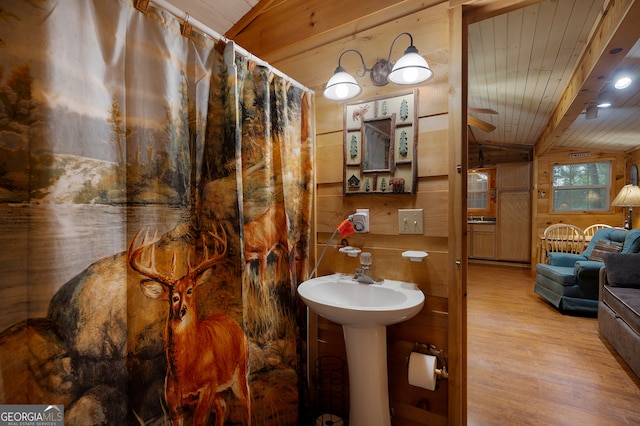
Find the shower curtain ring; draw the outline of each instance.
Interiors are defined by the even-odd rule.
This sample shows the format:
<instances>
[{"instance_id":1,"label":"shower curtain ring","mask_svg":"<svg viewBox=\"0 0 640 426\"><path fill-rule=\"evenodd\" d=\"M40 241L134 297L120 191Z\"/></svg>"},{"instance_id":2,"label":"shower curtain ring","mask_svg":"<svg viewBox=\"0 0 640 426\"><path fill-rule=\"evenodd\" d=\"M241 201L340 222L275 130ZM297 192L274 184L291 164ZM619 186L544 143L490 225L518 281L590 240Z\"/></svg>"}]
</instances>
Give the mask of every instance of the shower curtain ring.
<instances>
[{"instance_id":1,"label":"shower curtain ring","mask_svg":"<svg viewBox=\"0 0 640 426\"><path fill-rule=\"evenodd\" d=\"M190 16L187 12L186 15L184 22L181 26L181 34L186 37L191 37L192 27L189 23Z\"/></svg>"}]
</instances>

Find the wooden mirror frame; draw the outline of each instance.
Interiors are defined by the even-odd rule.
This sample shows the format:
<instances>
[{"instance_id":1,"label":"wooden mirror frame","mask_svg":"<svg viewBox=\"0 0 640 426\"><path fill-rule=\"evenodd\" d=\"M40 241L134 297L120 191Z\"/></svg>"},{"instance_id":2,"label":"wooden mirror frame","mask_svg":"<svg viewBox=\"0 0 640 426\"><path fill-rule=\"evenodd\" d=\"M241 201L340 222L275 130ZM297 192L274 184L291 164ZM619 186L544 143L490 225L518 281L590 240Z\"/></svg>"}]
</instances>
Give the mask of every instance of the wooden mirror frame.
<instances>
[{"instance_id":1,"label":"wooden mirror frame","mask_svg":"<svg viewBox=\"0 0 640 426\"><path fill-rule=\"evenodd\" d=\"M343 184L344 194L415 194L417 177L418 90L345 104L344 111L344 145ZM385 165L382 167L368 168L366 154L367 123L381 122L389 119L389 131L388 150L385 154Z\"/></svg>"}]
</instances>

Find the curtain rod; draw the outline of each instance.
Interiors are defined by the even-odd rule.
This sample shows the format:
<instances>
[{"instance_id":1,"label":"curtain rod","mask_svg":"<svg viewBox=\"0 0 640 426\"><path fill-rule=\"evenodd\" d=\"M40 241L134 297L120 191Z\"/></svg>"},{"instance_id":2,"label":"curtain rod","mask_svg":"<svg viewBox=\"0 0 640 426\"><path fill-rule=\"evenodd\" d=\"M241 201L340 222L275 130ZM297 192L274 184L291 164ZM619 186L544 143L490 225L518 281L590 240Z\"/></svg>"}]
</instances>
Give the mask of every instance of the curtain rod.
<instances>
[{"instance_id":1,"label":"curtain rod","mask_svg":"<svg viewBox=\"0 0 640 426\"><path fill-rule=\"evenodd\" d=\"M166 0L151 0L152 3L161 8L164 9L176 17L180 18L182 16L184 21L201 31L210 37L217 41L224 41L226 44L229 40L227 38L191 16L187 13L173 5ZM268 68L270 72L272 72L288 81L295 86L304 91L313 93L313 91L282 72L271 65L267 62L255 56L234 42L234 50L246 58L254 61L260 65Z\"/></svg>"}]
</instances>

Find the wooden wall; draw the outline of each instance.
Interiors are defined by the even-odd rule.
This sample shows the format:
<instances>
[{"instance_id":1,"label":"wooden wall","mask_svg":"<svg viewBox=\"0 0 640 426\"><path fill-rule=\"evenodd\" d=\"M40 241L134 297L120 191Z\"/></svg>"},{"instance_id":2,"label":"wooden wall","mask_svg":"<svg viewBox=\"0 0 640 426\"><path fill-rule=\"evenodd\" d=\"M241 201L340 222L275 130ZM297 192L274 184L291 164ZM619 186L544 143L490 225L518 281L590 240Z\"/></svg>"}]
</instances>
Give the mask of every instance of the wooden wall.
<instances>
[{"instance_id":1,"label":"wooden wall","mask_svg":"<svg viewBox=\"0 0 640 426\"><path fill-rule=\"evenodd\" d=\"M316 252L320 253L335 227L357 208L369 208L371 217L371 233L350 236L347 243L373 252L373 273L390 278L416 282L428 298L425 307L416 318L388 328L389 380L394 425L466 424L465 316L466 268L463 261L462 274L452 264L466 255L465 227L452 206L466 194L457 191L455 164L461 164L480 165L479 145L472 145L461 154L456 151L467 146L456 140L454 123L464 119L454 115L466 108L466 103L453 105L451 97L460 96L461 77L454 75L460 67L450 53L458 51L454 43L465 43L466 34L463 25L451 18L466 1L425 0L421 2L374 0L372 4L387 4L382 12L371 12L365 4L362 10L337 12L338 7L329 2L298 0L285 3L286 14L279 14L278 5L257 15L249 30L233 38L241 45L316 92L316 222L313 230L317 237ZM416 195L343 195L342 176L343 152L343 103L327 101L322 96L323 86L335 70L340 53L348 49L358 49L370 67L377 58L387 57L392 39L404 31L411 32L416 46L436 73L432 80L419 87L418 185ZM405 360L415 342L432 343L458 358L448 381L441 381L441 387L434 392L408 386ZM550 223L567 220L549 212L548 199L541 199L537 188L548 186L549 167L556 158L568 158L568 152L551 152L533 162L532 253L536 253L537 233ZM338 325L312 317L310 328L311 366L315 356L338 354L345 358L342 331ZM333 240L318 270L319 275L335 272L352 272L358 265L358 260L338 253L339 241ZM397 210L402 208L423 208L425 217L423 235L397 235ZM531 161L531 151L484 146L483 161L485 166L502 162ZM356 77L363 88L358 101L407 90L397 86L374 87L366 77ZM573 215L572 220L585 225L597 221L614 224L622 223L622 209L618 208L606 215ZM401 252L410 249L426 250L429 255L423 263L412 263L401 257ZM342 65L353 74L362 67L356 55L345 55ZM623 154L608 154L616 159L616 177L623 176ZM401 39L395 46L393 58L397 59L406 46ZM510 2L491 2L504 8ZM622 186L622 180L616 179L616 190ZM635 152L636 163L640 163L640 153Z\"/></svg>"},{"instance_id":2,"label":"wooden wall","mask_svg":"<svg viewBox=\"0 0 640 426\"><path fill-rule=\"evenodd\" d=\"M608 224L612 226L623 226L625 210L619 207L611 207L609 211L599 212L571 212L553 213L551 203L551 189L552 168L554 164L560 164L581 163L595 161L605 161L610 160L612 164L613 182L611 193L611 201L627 182L628 178L628 169L625 165L625 153L578 151L582 153L588 152L589 157L571 158L571 154L577 153L577 151L565 150L553 150L534 160L534 187L532 193L533 201L532 206L533 210L532 237L532 269L536 266L539 238L547 226L557 223L569 223L584 228L592 224L601 223Z\"/></svg>"},{"instance_id":3,"label":"wooden wall","mask_svg":"<svg viewBox=\"0 0 640 426\"><path fill-rule=\"evenodd\" d=\"M455 263L466 256L466 227L459 212L465 194L454 171L457 164L474 166L480 166L480 144L470 145L468 153L456 125L466 118L455 115L466 108L466 101L455 102L451 99L466 95L460 89L465 76L460 75L463 59L454 56L466 41L465 27L458 19L464 4L480 5L476 14L468 8L469 19L475 21L533 2L529 0L423 0L419 1L371 0L356 7L345 7L345 2L329 2L322 0L289 0L285 2L262 1L226 34L240 45L316 92L316 221L314 228L318 241L316 248L319 253L335 227L357 208L370 208L372 232L349 237L349 243L373 252L373 271L377 274L418 283L427 296L427 305L416 318L389 328L390 388L395 425L445 424L466 424L465 322L466 265L456 269ZM360 50L369 66L378 58L386 58L392 40L403 31L411 31L416 46L435 72L434 78L419 88L419 99L418 186L416 195L342 195L342 134L343 104L322 99L323 86L335 70L340 53L351 48ZM414 342L429 342L443 348L456 357L449 379L435 393L411 387L406 382L406 368L401 367ZM555 158L566 158L569 152L554 152L533 161L532 245L534 254L538 231L546 226L564 219L549 212L548 199L539 196L538 188L548 186L549 168ZM344 355L341 330L334 324L312 318L310 330L312 353ZM424 234L417 236L397 235L397 210L401 208L424 208ZM484 166L505 162L531 161L531 151L482 145ZM318 273L351 272L359 263L337 252L338 241L332 241ZM573 215L572 220L585 224L601 221L613 224L622 224L623 209L617 208L606 215ZM367 77L357 78L364 90L358 99L366 99L406 90L397 86L373 87ZM399 255L408 248L429 251L429 256L423 263L410 263ZM361 67L356 55L345 55L342 65L352 74ZM624 156L628 164L640 164L640 149ZM623 185L624 166L616 165L616 190ZM398 41L392 58L397 59L406 45ZM623 162L623 154L611 154L619 164Z\"/></svg>"},{"instance_id":4,"label":"wooden wall","mask_svg":"<svg viewBox=\"0 0 640 426\"><path fill-rule=\"evenodd\" d=\"M403 31L411 30L415 45L429 61L436 75L432 80L419 87L418 185L416 194L373 195L359 194L343 196L343 104L324 100L319 93L316 99L317 141L316 161L317 167L317 253L321 252L336 226L357 208L368 208L370 212L370 232L366 234L352 234L347 243L373 253L372 273L379 276L417 283L426 296L425 306L417 316L406 322L388 327L389 388L394 425L446 424L448 417L448 383L443 379L435 392L408 385L406 361L415 343L431 343L447 351L449 347L448 334L448 274L447 269L449 250L449 166L448 67L446 53L449 49L449 29L447 4L420 11L323 47L322 51L331 52L336 59L342 50L353 48L360 50L368 63L385 55L393 38ZM318 324L317 355L345 355L341 327L319 317ZM321 275L337 272L353 272L359 265L358 258L352 258L338 252L340 237L333 239L317 272ZM398 235L397 210L407 208L420 208L424 210L424 235ZM407 90L391 84L382 88L371 86L368 76L357 80L364 85L363 92L357 99L362 100ZM404 250L424 250L430 255L421 263L411 262L400 255ZM347 70L356 70L356 65L343 62Z\"/></svg>"}]
</instances>

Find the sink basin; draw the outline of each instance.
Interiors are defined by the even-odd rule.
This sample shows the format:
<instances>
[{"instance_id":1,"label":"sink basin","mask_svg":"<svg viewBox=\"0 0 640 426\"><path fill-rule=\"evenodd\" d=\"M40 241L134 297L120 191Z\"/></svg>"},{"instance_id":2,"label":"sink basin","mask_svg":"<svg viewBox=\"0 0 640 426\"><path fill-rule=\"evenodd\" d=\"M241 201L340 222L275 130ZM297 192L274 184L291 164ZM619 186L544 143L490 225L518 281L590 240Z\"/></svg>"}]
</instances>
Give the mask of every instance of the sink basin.
<instances>
[{"instance_id":1,"label":"sink basin","mask_svg":"<svg viewBox=\"0 0 640 426\"><path fill-rule=\"evenodd\" d=\"M357 282L352 275L338 273L311 279L300 284L298 288L298 293L308 307L319 315L342 325L346 347L349 378L349 426L391 426L388 392L386 341L386 326L404 321L413 317L421 310L426 297L415 284L385 279L381 284L366 284Z\"/></svg>"},{"instance_id":2,"label":"sink basin","mask_svg":"<svg viewBox=\"0 0 640 426\"><path fill-rule=\"evenodd\" d=\"M354 280L352 275L340 273L311 279L302 283L298 288L298 293L307 305L316 313L334 322L344 325L388 325L402 322L414 316L421 310L425 299L424 295L415 284L392 280L385 280L380 284L363 284Z\"/></svg>"}]
</instances>

